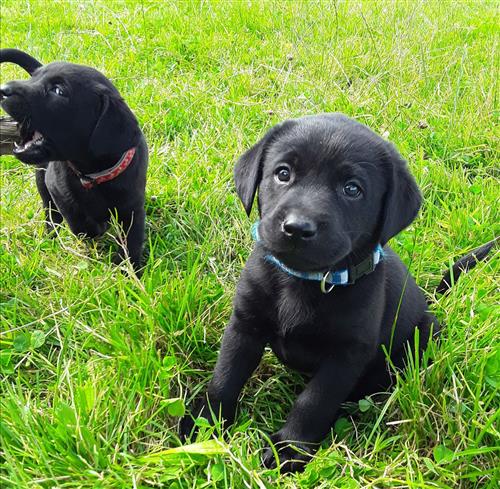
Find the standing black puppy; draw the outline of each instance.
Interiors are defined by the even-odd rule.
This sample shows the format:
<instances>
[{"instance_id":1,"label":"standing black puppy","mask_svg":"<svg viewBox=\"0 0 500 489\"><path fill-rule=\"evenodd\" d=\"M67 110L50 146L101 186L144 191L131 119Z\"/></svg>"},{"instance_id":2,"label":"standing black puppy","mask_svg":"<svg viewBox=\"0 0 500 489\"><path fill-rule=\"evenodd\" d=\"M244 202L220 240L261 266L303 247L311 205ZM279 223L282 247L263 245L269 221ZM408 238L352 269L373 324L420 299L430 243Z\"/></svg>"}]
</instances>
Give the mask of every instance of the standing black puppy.
<instances>
[{"instance_id":1,"label":"standing black puppy","mask_svg":"<svg viewBox=\"0 0 500 489\"><path fill-rule=\"evenodd\" d=\"M424 349L432 332L438 333L438 323L428 311L425 298L399 257L386 245L387 241L410 224L416 216L421 204L420 192L404 161L392 145L363 125L340 114L326 114L287 121L272 128L265 137L240 158L235 169L236 189L248 215L258 188L258 205L261 219L256 230L257 243L241 275L229 325L226 329L213 378L209 385L207 399L193 412L211 419L210 411L230 422L234 419L237 400L243 386L258 364L267 344L286 365L311 375L310 381L295 402L284 426L270 437L278 449L282 471L300 470L316 446L328 433L341 404L387 388L391 382L383 347L389 352L394 366L403 367L408 345L413 346L414 329L419 329L420 350ZM181 424L181 434L188 435L192 428L191 418L185 418ZM276 463L269 447L264 454L264 464L270 468Z\"/></svg>"},{"instance_id":2,"label":"standing black puppy","mask_svg":"<svg viewBox=\"0 0 500 489\"><path fill-rule=\"evenodd\" d=\"M22 143L14 149L15 156L24 163L37 165L36 182L45 208L48 230L65 219L73 232L92 238L103 234L108 227L110 218L116 215L126 234L127 253L136 271L140 266L144 236L144 200L148 154L146 142L135 117L111 82L94 68L68 63L56 62L43 66L35 59L22 51L11 49L0 49L0 62L15 62L33 76L28 80L11 82L0 87L1 107L21 125Z\"/></svg>"}]
</instances>

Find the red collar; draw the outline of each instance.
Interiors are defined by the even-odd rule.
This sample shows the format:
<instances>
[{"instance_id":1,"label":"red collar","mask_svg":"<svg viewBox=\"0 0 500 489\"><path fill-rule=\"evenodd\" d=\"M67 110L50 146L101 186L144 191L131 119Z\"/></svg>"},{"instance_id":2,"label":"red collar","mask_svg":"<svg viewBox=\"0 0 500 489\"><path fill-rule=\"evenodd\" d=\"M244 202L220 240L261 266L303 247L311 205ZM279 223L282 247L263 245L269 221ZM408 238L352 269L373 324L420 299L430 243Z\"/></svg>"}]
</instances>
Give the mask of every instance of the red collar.
<instances>
[{"instance_id":1,"label":"red collar","mask_svg":"<svg viewBox=\"0 0 500 489\"><path fill-rule=\"evenodd\" d=\"M118 162L112 167L97 173L85 174L81 173L74 165L72 162L68 161L70 167L80 180L82 186L86 189L90 189L99 184L112 180L125 171L132 161L136 151L134 146L122 155Z\"/></svg>"}]
</instances>

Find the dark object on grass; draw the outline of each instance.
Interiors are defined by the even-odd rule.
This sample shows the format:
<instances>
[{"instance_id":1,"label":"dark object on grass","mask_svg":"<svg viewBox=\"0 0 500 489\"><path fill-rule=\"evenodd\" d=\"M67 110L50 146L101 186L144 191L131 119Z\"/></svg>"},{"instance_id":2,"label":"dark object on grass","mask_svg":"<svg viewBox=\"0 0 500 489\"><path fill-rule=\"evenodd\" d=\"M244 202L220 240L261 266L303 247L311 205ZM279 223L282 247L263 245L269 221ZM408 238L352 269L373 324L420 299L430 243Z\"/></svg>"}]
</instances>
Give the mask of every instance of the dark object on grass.
<instances>
[{"instance_id":1,"label":"dark object on grass","mask_svg":"<svg viewBox=\"0 0 500 489\"><path fill-rule=\"evenodd\" d=\"M146 142L135 117L111 82L101 73L90 67L57 61L44 66L28 54L15 49L0 49L0 62L15 62L33 76L28 80L10 82L0 87L0 102L3 109L20 124L21 142L11 151L20 161L37 166L41 171L36 171L36 183L46 211L47 228L51 230L65 218L73 233L92 238L101 235L107 230L111 217L116 215L126 237L120 259L129 257L135 269L139 270L144 238L144 199L148 153Z\"/></svg>"},{"instance_id":2,"label":"dark object on grass","mask_svg":"<svg viewBox=\"0 0 500 489\"><path fill-rule=\"evenodd\" d=\"M9 117L3 117L3 115L0 119L0 155L12 155L15 144L20 142L21 137L19 124L13 119Z\"/></svg>"},{"instance_id":3,"label":"dark object on grass","mask_svg":"<svg viewBox=\"0 0 500 489\"><path fill-rule=\"evenodd\" d=\"M420 192L403 159L392 145L361 124L340 114L324 114L286 121L274 127L239 159L235 169L236 190L249 215L256 195L261 219L255 230L256 245L240 277L231 318L224 335L214 374L205 397L195 403L191 414L213 420L211 412L229 422L233 421L241 389L259 363L267 344L283 363L310 376L310 381L294 403L284 425L270 437L278 453L278 462L270 446L264 451L263 462L269 469L279 463L282 472L301 471L322 440L329 432L343 402L356 400L391 387L392 377L385 351L389 354L393 368L403 369L408 354L423 353L431 336L439 333L439 323L428 311L426 299L398 255L386 243L415 219L421 204ZM180 435L187 438L194 430L193 419L187 415L181 422ZM418 329L418 344L413 340Z\"/></svg>"},{"instance_id":4,"label":"dark object on grass","mask_svg":"<svg viewBox=\"0 0 500 489\"><path fill-rule=\"evenodd\" d=\"M462 272L466 272L475 266L480 261L484 260L494 246L498 245L499 238L497 237L489 242L473 250L469 253L455 262L451 269L446 271L441 281L436 290L439 294L444 294L451 288L453 284L457 282Z\"/></svg>"}]
</instances>

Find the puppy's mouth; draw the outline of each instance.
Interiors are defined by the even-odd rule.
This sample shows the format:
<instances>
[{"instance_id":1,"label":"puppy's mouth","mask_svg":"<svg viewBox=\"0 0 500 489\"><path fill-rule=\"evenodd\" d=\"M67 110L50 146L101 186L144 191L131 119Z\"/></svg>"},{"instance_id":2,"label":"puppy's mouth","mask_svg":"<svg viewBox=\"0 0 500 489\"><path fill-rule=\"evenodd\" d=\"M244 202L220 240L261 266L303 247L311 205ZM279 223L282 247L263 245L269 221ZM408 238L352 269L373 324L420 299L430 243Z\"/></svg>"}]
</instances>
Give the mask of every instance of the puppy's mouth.
<instances>
[{"instance_id":1,"label":"puppy's mouth","mask_svg":"<svg viewBox=\"0 0 500 489\"><path fill-rule=\"evenodd\" d=\"M341 240L330 240L326 239L303 242L295 242L281 236L277 237L272 233L267 232L266 226L259 226L259 239L267 252L276 258L286 266L292 269L303 272L323 272L336 267L351 251L350 246L345 242Z\"/></svg>"},{"instance_id":2,"label":"puppy's mouth","mask_svg":"<svg viewBox=\"0 0 500 489\"><path fill-rule=\"evenodd\" d=\"M14 143L14 147L13 152L17 155L24 153L31 150L36 146L40 146L44 144L45 140L42 134L36 130L32 132L27 136L23 137L21 143Z\"/></svg>"},{"instance_id":3,"label":"puppy's mouth","mask_svg":"<svg viewBox=\"0 0 500 489\"><path fill-rule=\"evenodd\" d=\"M324 248L322 246L307 244L309 245L292 245L282 246L282 243L276 242L269 240L263 239L262 243L267 251L281 262L288 267L298 271L307 272L323 272L332 268L342 260L349 254L349 250L334 245ZM338 253L332 253L331 249L337 249Z\"/></svg>"},{"instance_id":4,"label":"puppy's mouth","mask_svg":"<svg viewBox=\"0 0 500 489\"><path fill-rule=\"evenodd\" d=\"M292 251L288 252L283 252L270 250L273 256L275 257L285 265L295 270L305 272L323 272L332 268L339 261L339 258L333 258L328 260L322 261L309 257L307 253L296 252Z\"/></svg>"},{"instance_id":5,"label":"puppy's mouth","mask_svg":"<svg viewBox=\"0 0 500 489\"><path fill-rule=\"evenodd\" d=\"M21 141L14 144L13 153L18 159L26 163L37 164L43 162L49 153L49 143L42 133L35 129L30 127L29 122L26 122L21 125Z\"/></svg>"}]
</instances>

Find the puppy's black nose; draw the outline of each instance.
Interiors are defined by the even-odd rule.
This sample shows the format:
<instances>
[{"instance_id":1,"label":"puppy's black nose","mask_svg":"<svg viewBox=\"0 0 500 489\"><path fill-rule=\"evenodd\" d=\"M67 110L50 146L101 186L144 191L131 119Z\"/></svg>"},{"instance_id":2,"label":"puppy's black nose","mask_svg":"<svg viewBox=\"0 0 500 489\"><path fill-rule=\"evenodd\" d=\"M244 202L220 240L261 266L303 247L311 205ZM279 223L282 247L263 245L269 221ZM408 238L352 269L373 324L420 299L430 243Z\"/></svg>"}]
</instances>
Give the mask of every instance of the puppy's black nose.
<instances>
[{"instance_id":1,"label":"puppy's black nose","mask_svg":"<svg viewBox=\"0 0 500 489\"><path fill-rule=\"evenodd\" d=\"M315 223L308 220L299 216L293 214L286 217L282 225L282 230L287 236L300 239L308 239L316 236L317 228Z\"/></svg>"},{"instance_id":2,"label":"puppy's black nose","mask_svg":"<svg viewBox=\"0 0 500 489\"><path fill-rule=\"evenodd\" d=\"M11 87L7 84L5 84L0 87L0 98L5 98L11 95L12 95L13 91Z\"/></svg>"}]
</instances>

